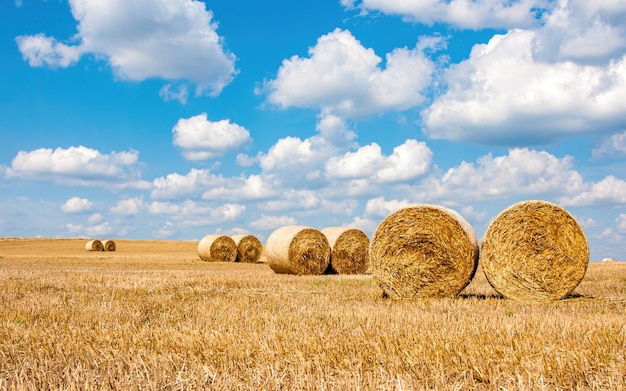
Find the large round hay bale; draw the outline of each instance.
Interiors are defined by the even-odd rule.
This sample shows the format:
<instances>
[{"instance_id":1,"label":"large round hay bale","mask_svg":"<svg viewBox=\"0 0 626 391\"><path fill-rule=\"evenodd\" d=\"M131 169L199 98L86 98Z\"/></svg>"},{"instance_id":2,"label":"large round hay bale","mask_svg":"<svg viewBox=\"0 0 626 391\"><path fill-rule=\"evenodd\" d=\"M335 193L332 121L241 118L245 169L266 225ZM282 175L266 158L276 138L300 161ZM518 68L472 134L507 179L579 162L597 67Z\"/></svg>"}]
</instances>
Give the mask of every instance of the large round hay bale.
<instances>
[{"instance_id":1,"label":"large round hay bale","mask_svg":"<svg viewBox=\"0 0 626 391\"><path fill-rule=\"evenodd\" d=\"M93 239L95 240L91 240L86 243L85 248L88 251L103 251L104 249L103 243L99 240L97 239Z\"/></svg>"},{"instance_id":2,"label":"large round hay bale","mask_svg":"<svg viewBox=\"0 0 626 391\"><path fill-rule=\"evenodd\" d=\"M116 251L116 243L112 240L106 240L102 243L103 245L104 251Z\"/></svg>"},{"instance_id":3,"label":"large round hay bale","mask_svg":"<svg viewBox=\"0 0 626 391\"><path fill-rule=\"evenodd\" d=\"M238 262L251 263L255 263L259 262L261 255L263 251L263 246L259 239L255 236L247 234L243 234L239 235L235 235L231 236L237 247L238 252L237 259Z\"/></svg>"},{"instance_id":4,"label":"large round hay bale","mask_svg":"<svg viewBox=\"0 0 626 391\"><path fill-rule=\"evenodd\" d=\"M265 253L270 268L276 273L280 273L302 275L321 275L326 269L330 261L330 255L331 251L328 241L322 232L314 228L302 226L284 226L274 231L268 238L266 242Z\"/></svg>"},{"instance_id":5,"label":"large round hay bale","mask_svg":"<svg viewBox=\"0 0 626 391\"><path fill-rule=\"evenodd\" d=\"M370 251L373 277L383 291L383 296L395 298L439 297L452 297L457 295L469 284L475 273L478 262L478 243L474 230L464 218L453 210L438 205L420 204L401 209L385 218L378 226L371 240Z\"/></svg>"},{"instance_id":6,"label":"large round hay bale","mask_svg":"<svg viewBox=\"0 0 626 391\"><path fill-rule=\"evenodd\" d=\"M200 241L198 245L198 254L201 260L209 262L235 262L237 255L237 247L233 239L225 235L213 234L204 236Z\"/></svg>"},{"instance_id":7,"label":"large round hay bale","mask_svg":"<svg viewBox=\"0 0 626 391\"><path fill-rule=\"evenodd\" d=\"M355 228L343 227L327 227L321 231L326 237L329 243L331 250L331 258L327 273L346 274L363 274L368 270L370 262L369 259L369 238L364 232Z\"/></svg>"},{"instance_id":8,"label":"large round hay bale","mask_svg":"<svg viewBox=\"0 0 626 391\"><path fill-rule=\"evenodd\" d=\"M586 237L582 229L573 216L560 206L549 202L533 200L516 203L501 212L489 225L481 244L481 266L488 281L496 291L506 298L524 301L537 301L558 300L571 293L584 277L589 261L589 249Z\"/></svg>"}]
</instances>

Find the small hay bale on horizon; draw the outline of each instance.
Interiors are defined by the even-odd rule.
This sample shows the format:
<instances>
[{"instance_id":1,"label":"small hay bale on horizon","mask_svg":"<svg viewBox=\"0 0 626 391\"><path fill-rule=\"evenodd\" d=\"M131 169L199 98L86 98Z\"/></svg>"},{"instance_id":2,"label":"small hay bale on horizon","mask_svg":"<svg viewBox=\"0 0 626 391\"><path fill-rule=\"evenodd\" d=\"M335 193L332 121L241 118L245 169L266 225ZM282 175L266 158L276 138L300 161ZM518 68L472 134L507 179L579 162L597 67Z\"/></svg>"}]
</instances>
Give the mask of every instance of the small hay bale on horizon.
<instances>
[{"instance_id":1,"label":"small hay bale on horizon","mask_svg":"<svg viewBox=\"0 0 626 391\"><path fill-rule=\"evenodd\" d=\"M101 241L97 239L93 239L88 241L85 246L85 250L88 251L104 251L104 247L102 242Z\"/></svg>"},{"instance_id":2,"label":"small hay bale on horizon","mask_svg":"<svg viewBox=\"0 0 626 391\"><path fill-rule=\"evenodd\" d=\"M232 238L226 235L210 234L203 237L198 244L198 254L201 260L208 262L234 262L237 257L237 246Z\"/></svg>"},{"instance_id":3,"label":"small hay bale on horizon","mask_svg":"<svg viewBox=\"0 0 626 391\"><path fill-rule=\"evenodd\" d=\"M102 242L104 251L116 251L116 243L112 240L106 240Z\"/></svg>"},{"instance_id":4,"label":"small hay bale on horizon","mask_svg":"<svg viewBox=\"0 0 626 391\"><path fill-rule=\"evenodd\" d=\"M368 269L370 265L369 247L370 241L367 235L362 231L355 228L338 226L340 227L329 227L325 228L321 231L326 237L329 243L331 250L331 256L328 268L324 273L339 274L364 274Z\"/></svg>"},{"instance_id":5,"label":"small hay bale on horizon","mask_svg":"<svg viewBox=\"0 0 626 391\"><path fill-rule=\"evenodd\" d=\"M372 276L383 291L383 297L400 298L449 297L457 296L470 282L474 276L478 263L479 250L476 235L470 224L459 213L439 205L419 204L401 209L387 216L378 226L371 240L370 251Z\"/></svg>"},{"instance_id":6,"label":"small hay bale on horizon","mask_svg":"<svg viewBox=\"0 0 626 391\"><path fill-rule=\"evenodd\" d=\"M248 234L240 234L231 236L237 247L238 252L236 261L244 263L258 263L261 257L263 250L263 246L259 239L256 236Z\"/></svg>"},{"instance_id":7,"label":"small hay bale on horizon","mask_svg":"<svg viewBox=\"0 0 626 391\"><path fill-rule=\"evenodd\" d=\"M497 292L506 298L521 301L545 301L562 299L572 292L582 280L588 267L590 253L587 240L583 230L574 217L562 207L546 201L531 200L516 203L505 209L494 218L488 227L481 244L481 266L488 281Z\"/></svg>"},{"instance_id":8,"label":"small hay bale on horizon","mask_svg":"<svg viewBox=\"0 0 626 391\"><path fill-rule=\"evenodd\" d=\"M327 268L330 261L331 250L327 239L322 232L314 228L303 226L284 226L275 230L267 239L265 249L265 253L269 266L275 273L284 274L307 275L322 275Z\"/></svg>"}]
</instances>

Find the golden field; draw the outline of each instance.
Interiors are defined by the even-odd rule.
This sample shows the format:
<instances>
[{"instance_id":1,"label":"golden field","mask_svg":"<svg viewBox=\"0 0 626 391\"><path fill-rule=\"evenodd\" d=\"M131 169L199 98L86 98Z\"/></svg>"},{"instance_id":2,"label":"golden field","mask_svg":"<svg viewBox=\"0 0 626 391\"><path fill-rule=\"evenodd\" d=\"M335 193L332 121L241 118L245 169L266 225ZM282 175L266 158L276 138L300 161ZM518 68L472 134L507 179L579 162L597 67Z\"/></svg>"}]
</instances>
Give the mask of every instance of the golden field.
<instances>
[{"instance_id":1,"label":"golden field","mask_svg":"<svg viewBox=\"0 0 626 391\"><path fill-rule=\"evenodd\" d=\"M469 286L456 299L386 300L370 276L295 276L274 274L266 264L208 263L197 258L197 242L116 240L116 252L86 252L82 239L0 239L0 389L108 389L175 390L179 389L252 390L449 390L626 389L626 263L590 263L585 278L568 299L545 303L525 303L501 299L488 284L480 269Z\"/></svg>"}]
</instances>

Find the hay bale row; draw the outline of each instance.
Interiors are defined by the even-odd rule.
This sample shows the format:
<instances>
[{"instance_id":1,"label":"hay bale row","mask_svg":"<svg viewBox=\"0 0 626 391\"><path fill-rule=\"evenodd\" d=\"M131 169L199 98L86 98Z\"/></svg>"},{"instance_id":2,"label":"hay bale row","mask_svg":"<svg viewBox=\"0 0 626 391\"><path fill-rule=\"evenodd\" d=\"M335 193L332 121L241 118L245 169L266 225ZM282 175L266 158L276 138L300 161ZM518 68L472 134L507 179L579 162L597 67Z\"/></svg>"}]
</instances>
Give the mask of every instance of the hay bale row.
<instances>
[{"instance_id":1,"label":"hay bale row","mask_svg":"<svg viewBox=\"0 0 626 391\"><path fill-rule=\"evenodd\" d=\"M508 299L528 301L540 301L561 299L571 293L584 277L589 259L589 248L584 232L573 216L560 206L544 201L524 201L513 205L503 211L490 223L479 248L474 230L462 216L452 210L440 206L423 204L402 209L386 217L375 230L370 246L370 254L374 278L383 291L384 296L399 298L430 297L450 297L459 294L469 283L475 274L480 250L480 260L484 274L495 291Z\"/></svg>"},{"instance_id":2,"label":"hay bale row","mask_svg":"<svg viewBox=\"0 0 626 391\"><path fill-rule=\"evenodd\" d=\"M372 238L371 247L372 275L386 297L399 298L434 297L453 297L462 291L469 283L473 277L477 268L479 252L478 242L474 231L464 218L452 210L438 205L419 204L399 210L385 218L378 226Z\"/></svg>"},{"instance_id":3,"label":"hay bale row","mask_svg":"<svg viewBox=\"0 0 626 391\"><path fill-rule=\"evenodd\" d=\"M269 266L276 273L302 275L320 275L326 270L330 262L331 249L327 239L322 232L314 228L303 226L284 226L275 230L268 238L266 243L265 252Z\"/></svg>"},{"instance_id":4,"label":"hay bale row","mask_svg":"<svg viewBox=\"0 0 626 391\"><path fill-rule=\"evenodd\" d=\"M368 236L362 231L355 228L345 227L327 227L321 231L328 240L331 250L330 263L325 273L330 274L364 274L368 269L370 264L369 249L370 242Z\"/></svg>"},{"instance_id":5,"label":"hay bale row","mask_svg":"<svg viewBox=\"0 0 626 391\"><path fill-rule=\"evenodd\" d=\"M88 251L116 251L116 245L114 241L112 240L105 240L104 242L97 239L93 239L95 240L91 240L86 243L85 248Z\"/></svg>"}]
</instances>

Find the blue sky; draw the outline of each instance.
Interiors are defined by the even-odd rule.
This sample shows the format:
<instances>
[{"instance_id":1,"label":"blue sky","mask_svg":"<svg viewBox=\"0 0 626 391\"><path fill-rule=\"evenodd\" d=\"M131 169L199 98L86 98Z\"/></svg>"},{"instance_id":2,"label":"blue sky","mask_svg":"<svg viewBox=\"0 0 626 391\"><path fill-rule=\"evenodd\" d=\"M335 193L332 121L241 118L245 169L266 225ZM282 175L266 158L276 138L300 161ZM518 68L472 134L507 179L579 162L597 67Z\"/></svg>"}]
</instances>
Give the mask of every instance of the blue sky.
<instances>
[{"instance_id":1,"label":"blue sky","mask_svg":"<svg viewBox=\"0 0 626 391\"><path fill-rule=\"evenodd\" d=\"M577 218L588 236L592 259L623 258L626 228L626 3L612 0L450 0L209 1L183 0L13 0L0 3L0 54L3 62L0 77L0 237L80 237L196 240L209 233L252 233L264 240L276 228L289 224L314 226L352 225L371 235L382 219L397 209L417 202L446 205L466 217L481 238L490 221L503 209L520 200L541 199L561 204Z\"/></svg>"}]
</instances>

